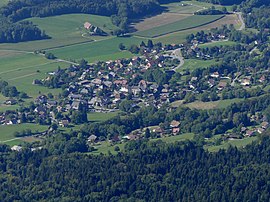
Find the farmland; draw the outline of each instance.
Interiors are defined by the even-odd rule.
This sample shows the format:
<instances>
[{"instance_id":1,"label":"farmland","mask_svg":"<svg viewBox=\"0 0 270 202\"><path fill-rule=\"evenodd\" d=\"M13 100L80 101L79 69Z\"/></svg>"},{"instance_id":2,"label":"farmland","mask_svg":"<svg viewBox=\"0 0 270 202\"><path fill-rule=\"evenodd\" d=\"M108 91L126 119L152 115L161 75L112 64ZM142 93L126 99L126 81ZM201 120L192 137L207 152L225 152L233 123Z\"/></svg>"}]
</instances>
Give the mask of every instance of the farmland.
<instances>
[{"instance_id":1,"label":"farmland","mask_svg":"<svg viewBox=\"0 0 270 202\"><path fill-rule=\"evenodd\" d=\"M99 60L107 60L121 58L127 58L132 56L133 55L129 52L125 51L120 51L118 47L119 44L122 43L127 47L128 47L132 44L138 44L144 39L142 39L135 37L112 37L114 38L107 39L85 44L80 44L72 46L61 48L53 49L49 50L58 57L60 58L69 60L70 59L75 59L75 60L83 58L89 61L89 62L93 62Z\"/></svg>"},{"instance_id":2,"label":"farmland","mask_svg":"<svg viewBox=\"0 0 270 202\"><path fill-rule=\"evenodd\" d=\"M0 64L1 67L0 72L0 78L1 78L7 81L12 85L16 86L19 91L23 91L27 93L31 97L36 97L40 93L48 93L48 89L44 87L40 86L32 85L32 81L35 79L41 79L45 77L47 72L56 70L58 66L63 68L68 66L66 63L59 62L48 60L40 56L29 53L23 53L12 56L12 61L10 56L1 57ZM50 92L54 94L58 93L58 89L51 89Z\"/></svg>"},{"instance_id":3,"label":"farmland","mask_svg":"<svg viewBox=\"0 0 270 202\"><path fill-rule=\"evenodd\" d=\"M139 32L136 32L135 35L139 36L152 38L164 35L171 33L180 31L194 28L199 27L204 25L209 24L220 19L224 17L223 15L214 15L216 16L211 15L197 16L199 15L194 15L181 20L177 21L173 23L168 24L143 31Z\"/></svg>"},{"instance_id":4,"label":"farmland","mask_svg":"<svg viewBox=\"0 0 270 202\"><path fill-rule=\"evenodd\" d=\"M91 22L94 25L99 27L106 32L110 33L109 32L116 28L111 22L109 17L85 14L70 14L66 15L62 15L50 17L42 18L30 18L26 20L31 21L38 26L41 30L45 30L47 35L51 36L51 39L41 40L38 41L24 42L16 44L1 44L0 49L10 49L17 50L32 51L42 49L48 49L58 47L62 47L73 44L78 44L102 39L107 37L94 36L90 37L85 36L85 31L83 27L84 23L87 21Z\"/></svg>"},{"instance_id":5,"label":"farmland","mask_svg":"<svg viewBox=\"0 0 270 202\"><path fill-rule=\"evenodd\" d=\"M47 127L49 126L45 126L33 124L24 124L20 125L10 125L0 126L1 133L0 136L0 142L8 142L8 141L13 139L17 137L14 136L14 134L17 130L19 132L28 129L30 129L33 133L38 132L44 131L49 128Z\"/></svg>"}]
</instances>

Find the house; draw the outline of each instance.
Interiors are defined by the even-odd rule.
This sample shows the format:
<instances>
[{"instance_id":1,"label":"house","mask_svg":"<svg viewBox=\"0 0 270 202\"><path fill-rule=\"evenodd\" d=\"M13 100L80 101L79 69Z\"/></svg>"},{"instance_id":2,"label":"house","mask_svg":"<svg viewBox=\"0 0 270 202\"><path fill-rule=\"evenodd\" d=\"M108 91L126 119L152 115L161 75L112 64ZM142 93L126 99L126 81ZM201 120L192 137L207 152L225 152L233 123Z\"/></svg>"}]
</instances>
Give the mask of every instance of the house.
<instances>
[{"instance_id":1,"label":"house","mask_svg":"<svg viewBox=\"0 0 270 202\"><path fill-rule=\"evenodd\" d=\"M210 79L209 78L208 83L211 89L215 84L215 80L214 79Z\"/></svg>"},{"instance_id":2,"label":"house","mask_svg":"<svg viewBox=\"0 0 270 202\"><path fill-rule=\"evenodd\" d=\"M269 123L267 122L262 122L261 126L263 129L267 129L269 127Z\"/></svg>"},{"instance_id":3,"label":"house","mask_svg":"<svg viewBox=\"0 0 270 202\"><path fill-rule=\"evenodd\" d=\"M218 85L218 90L222 90L223 89L227 86L227 82L225 81L220 81Z\"/></svg>"},{"instance_id":4,"label":"house","mask_svg":"<svg viewBox=\"0 0 270 202\"><path fill-rule=\"evenodd\" d=\"M173 135L177 135L180 131L180 128L178 127L174 128L172 130Z\"/></svg>"},{"instance_id":5,"label":"house","mask_svg":"<svg viewBox=\"0 0 270 202\"><path fill-rule=\"evenodd\" d=\"M13 105L17 103L18 102L14 99L9 99L5 101L5 104L8 105Z\"/></svg>"},{"instance_id":6,"label":"house","mask_svg":"<svg viewBox=\"0 0 270 202\"><path fill-rule=\"evenodd\" d=\"M97 137L96 135L91 135L89 136L87 141L91 143L94 143L96 141Z\"/></svg>"},{"instance_id":7,"label":"house","mask_svg":"<svg viewBox=\"0 0 270 202\"><path fill-rule=\"evenodd\" d=\"M69 123L70 122L66 119L64 119L60 121L59 124L60 127L68 127Z\"/></svg>"},{"instance_id":8,"label":"house","mask_svg":"<svg viewBox=\"0 0 270 202\"><path fill-rule=\"evenodd\" d=\"M263 128L258 128L257 131L260 135L261 134L266 130Z\"/></svg>"},{"instance_id":9,"label":"house","mask_svg":"<svg viewBox=\"0 0 270 202\"><path fill-rule=\"evenodd\" d=\"M264 81L265 83L266 79L265 75L262 75L259 80L259 82L263 83Z\"/></svg>"},{"instance_id":10,"label":"house","mask_svg":"<svg viewBox=\"0 0 270 202\"><path fill-rule=\"evenodd\" d=\"M18 151L18 152L22 150L22 147L17 145L13 145L15 146L11 147L11 150L14 151Z\"/></svg>"},{"instance_id":11,"label":"house","mask_svg":"<svg viewBox=\"0 0 270 202\"><path fill-rule=\"evenodd\" d=\"M173 120L170 124L171 129L172 128L176 128L179 127L180 123L179 121Z\"/></svg>"},{"instance_id":12,"label":"house","mask_svg":"<svg viewBox=\"0 0 270 202\"><path fill-rule=\"evenodd\" d=\"M88 30L92 27L92 24L88 22L85 22L84 24L84 28Z\"/></svg>"},{"instance_id":13,"label":"house","mask_svg":"<svg viewBox=\"0 0 270 202\"><path fill-rule=\"evenodd\" d=\"M241 85L245 86L249 86L251 83L250 79L246 78L245 78L241 80Z\"/></svg>"},{"instance_id":14,"label":"house","mask_svg":"<svg viewBox=\"0 0 270 202\"><path fill-rule=\"evenodd\" d=\"M256 134L254 130L248 130L245 135L246 136L248 137L255 136L255 134Z\"/></svg>"},{"instance_id":15,"label":"house","mask_svg":"<svg viewBox=\"0 0 270 202\"><path fill-rule=\"evenodd\" d=\"M212 78L219 78L219 73L217 72L215 72L210 75Z\"/></svg>"}]
</instances>

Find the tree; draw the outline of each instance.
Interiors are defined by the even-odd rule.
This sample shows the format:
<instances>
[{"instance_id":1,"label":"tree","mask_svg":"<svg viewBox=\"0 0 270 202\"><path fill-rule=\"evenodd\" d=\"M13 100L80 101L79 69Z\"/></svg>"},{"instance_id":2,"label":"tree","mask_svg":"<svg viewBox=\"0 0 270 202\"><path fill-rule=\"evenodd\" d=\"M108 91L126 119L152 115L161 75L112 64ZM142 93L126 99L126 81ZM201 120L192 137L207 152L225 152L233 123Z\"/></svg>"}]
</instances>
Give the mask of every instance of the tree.
<instances>
[{"instance_id":1,"label":"tree","mask_svg":"<svg viewBox=\"0 0 270 202\"><path fill-rule=\"evenodd\" d=\"M133 45L130 46L129 51L134 54L138 54L140 49L139 50L138 46L133 44Z\"/></svg>"},{"instance_id":2,"label":"tree","mask_svg":"<svg viewBox=\"0 0 270 202\"><path fill-rule=\"evenodd\" d=\"M121 50L125 50L126 47L125 47L123 43L120 43L119 46L120 51Z\"/></svg>"}]
</instances>

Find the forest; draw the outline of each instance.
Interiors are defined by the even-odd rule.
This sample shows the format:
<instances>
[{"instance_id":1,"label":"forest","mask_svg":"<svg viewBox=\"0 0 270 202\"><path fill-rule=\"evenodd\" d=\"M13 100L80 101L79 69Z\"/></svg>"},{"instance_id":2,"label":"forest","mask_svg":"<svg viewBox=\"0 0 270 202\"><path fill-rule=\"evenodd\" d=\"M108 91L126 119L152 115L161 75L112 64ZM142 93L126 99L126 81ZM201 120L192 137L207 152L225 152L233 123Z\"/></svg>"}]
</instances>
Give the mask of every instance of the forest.
<instances>
[{"instance_id":1,"label":"forest","mask_svg":"<svg viewBox=\"0 0 270 202\"><path fill-rule=\"evenodd\" d=\"M221 150L216 153L210 153L193 142L183 142L168 144L158 141L151 142L146 140L132 141L127 144L123 153L94 156L78 153L63 153L55 155L45 148L34 151L25 149L20 152L11 152L7 146L0 145L0 201L120 201L232 201L267 201L270 197L269 191L270 187L269 163L270 143L269 137L262 137L261 141L251 145L242 150L232 147L227 150Z\"/></svg>"}]
</instances>

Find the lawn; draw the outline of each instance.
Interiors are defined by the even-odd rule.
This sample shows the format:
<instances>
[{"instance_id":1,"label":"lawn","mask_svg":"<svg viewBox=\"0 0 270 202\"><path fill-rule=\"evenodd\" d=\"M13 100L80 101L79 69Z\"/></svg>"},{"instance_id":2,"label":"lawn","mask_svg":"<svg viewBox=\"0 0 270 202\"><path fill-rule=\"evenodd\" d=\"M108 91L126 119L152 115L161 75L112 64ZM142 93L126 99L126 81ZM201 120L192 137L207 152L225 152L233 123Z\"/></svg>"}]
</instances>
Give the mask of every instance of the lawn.
<instances>
[{"instance_id":1,"label":"lawn","mask_svg":"<svg viewBox=\"0 0 270 202\"><path fill-rule=\"evenodd\" d=\"M88 113L88 121L93 122L101 122L106 121L118 115L119 113L120 112L115 112L103 113L95 112L93 113Z\"/></svg>"},{"instance_id":2,"label":"lawn","mask_svg":"<svg viewBox=\"0 0 270 202\"><path fill-rule=\"evenodd\" d=\"M186 30L202 26L216 21L224 17L224 15L194 15L181 20L177 21L173 23L168 24L143 31L139 32L136 32L135 35L144 37L148 37L151 38L160 36L179 31Z\"/></svg>"},{"instance_id":3,"label":"lawn","mask_svg":"<svg viewBox=\"0 0 270 202\"><path fill-rule=\"evenodd\" d=\"M81 35L85 34L85 30L83 26L86 21L94 25L99 27L108 33L116 28L112 23L109 17L95 15L85 14L70 14L66 15L62 15L43 18L30 18L26 20L31 21L38 26L41 30L45 30L47 35L51 36L51 39L41 40L37 41L25 42L13 44L1 44L0 49L4 49L23 50L32 51L42 49L48 49L57 47L61 47L73 44L77 44L94 41L95 40L100 40L108 37L101 37L97 36L89 37L84 37Z\"/></svg>"},{"instance_id":4,"label":"lawn","mask_svg":"<svg viewBox=\"0 0 270 202\"><path fill-rule=\"evenodd\" d=\"M41 79L46 77L48 72L56 70L59 65L62 68L68 67L69 65L65 63L55 62L57 61L48 60L40 56L29 53L24 53L26 54L21 54L13 56L1 58L0 63L0 78L8 82L12 85L16 86L19 91L23 91L27 93L30 97L36 97L40 93L46 93L50 92L54 94L58 94L60 92L59 89L50 89L40 86L32 85L33 79Z\"/></svg>"},{"instance_id":5,"label":"lawn","mask_svg":"<svg viewBox=\"0 0 270 202\"><path fill-rule=\"evenodd\" d=\"M187 71L187 70L192 72L193 71L199 68L206 68L211 66L212 65L218 64L218 62L214 60L207 60L191 59L185 59L185 63L184 64L181 68L177 69L177 71L182 72Z\"/></svg>"},{"instance_id":6,"label":"lawn","mask_svg":"<svg viewBox=\"0 0 270 202\"><path fill-rule=\"evenodd\" d=\"M94 42L85 44L80 44L72 46L61 48L54 49L50 50L50 51L58 57L62 59L66 59L68 60L73 59L78 60L83 58L90 62L100 61L104 61L113 59L126 58L134 56L129 52L127 51L120 51L119 48L119 44L122 43L128 48L130 45L134 44L139 45L143 39L136 37L114 37L108 39Z\"/></svg>"},{"instance_id":7,"label":"lawn","mask_svg":"<svg viewBox=\"0 0 270 202\"><path fill-rule=\"evenodd\" d=\"M28 129L32 130L32 132L40 131L44 131L49 128L48 127L48 126L39 125L35 124L19 124L15 125L1 125L0 128L1 132L0 133L0 143L10 142L7 140L10 140L16 138L14 135L14 134L17 130L19 132L23 130Z\"/></svg>"}]
</instances>

